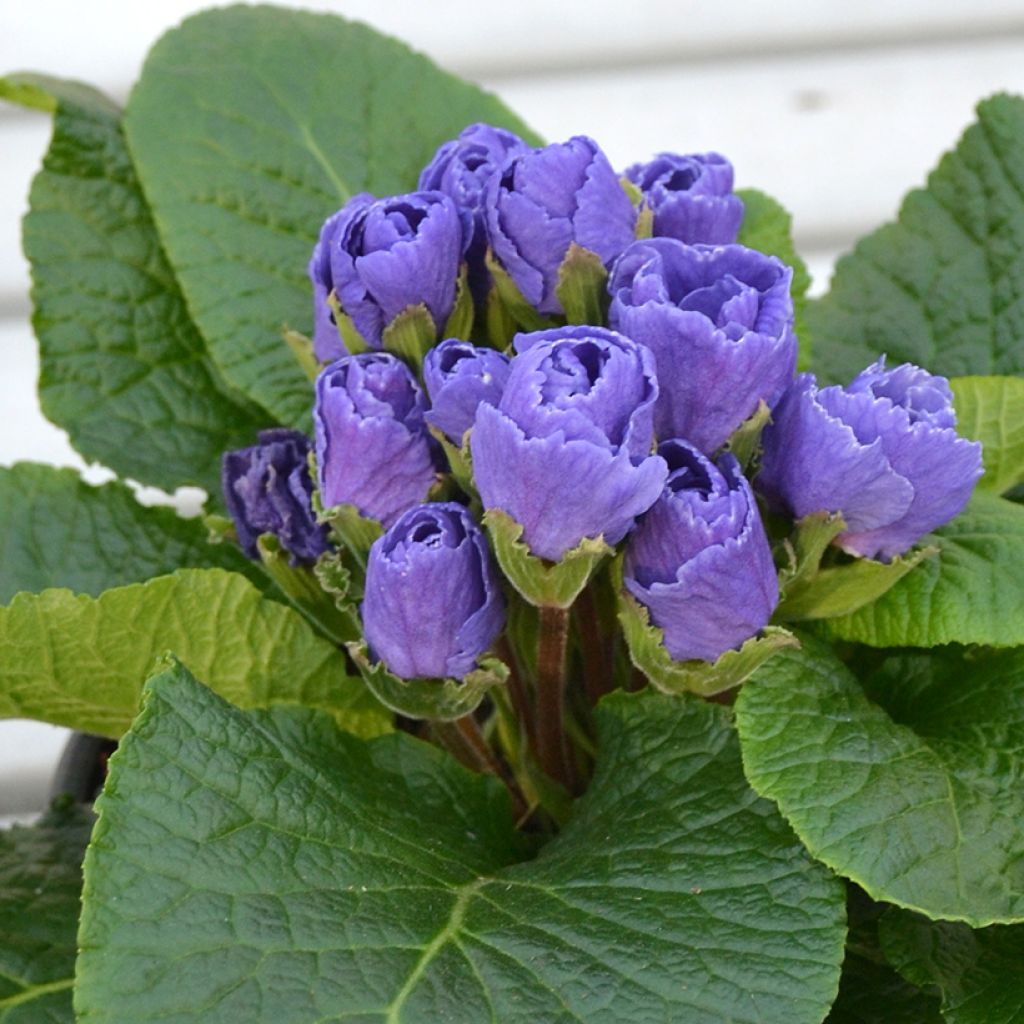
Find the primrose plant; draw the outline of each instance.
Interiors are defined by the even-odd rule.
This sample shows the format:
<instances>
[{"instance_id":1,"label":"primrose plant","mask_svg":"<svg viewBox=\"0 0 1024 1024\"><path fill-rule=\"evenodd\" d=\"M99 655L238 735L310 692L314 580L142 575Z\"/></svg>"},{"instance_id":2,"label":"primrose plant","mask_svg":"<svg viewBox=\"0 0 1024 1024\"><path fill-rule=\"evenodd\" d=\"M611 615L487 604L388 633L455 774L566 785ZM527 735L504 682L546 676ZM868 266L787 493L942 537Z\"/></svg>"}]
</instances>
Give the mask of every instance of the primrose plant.
<instances>
[{"instance_id":1,"label":"primrose plant","mask_svg":"<svg viewBox=\"0 0 1024 1024\"><path fill-rule=\"evenodd\" d=\"M135 482L206 489L204 519L139 505L124 483L88 487L73 472L25 463L0 472L5 555L0 571L0 712L68 725L118 742L94 808L59 800L37 824L0 833L0 1015L2 1020L527 1024L649 1022L1008 1021L1024 1014L1019 962L1024 953L1024 718L1024 346L1018 345L1024 271L1024 100L997 95L898 218L840 261L830 294L812 302L783 208L759 191L735 189L731 162L717 153L663 153L619 171L592 138L544 144L496 100L362 25L267 7L233 7L197 15L156 43L125 110L83 85L24 74L0 79L0 96L53 113L55 133L25 216L44 409L81 451Z\"/></svg>"}]
</instances>

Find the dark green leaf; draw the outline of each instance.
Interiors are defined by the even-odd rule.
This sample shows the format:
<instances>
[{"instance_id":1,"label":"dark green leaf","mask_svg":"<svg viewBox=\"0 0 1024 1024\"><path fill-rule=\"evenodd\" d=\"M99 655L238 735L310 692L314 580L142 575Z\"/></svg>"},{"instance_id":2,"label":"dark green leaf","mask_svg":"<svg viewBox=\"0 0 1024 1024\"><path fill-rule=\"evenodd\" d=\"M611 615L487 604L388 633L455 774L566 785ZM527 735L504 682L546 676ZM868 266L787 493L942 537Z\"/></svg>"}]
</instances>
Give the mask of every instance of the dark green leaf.
<instances>
[{"instance_id":1,"label":"dark green leaf","mask_svg":"<svg viewBox=\"0 0 1024 1024\"><path fill-rule=\"evenodd\" d=\"M126 477L172 490L181 484L196 484L219 494L220 454L226 449L252 444L257 430L270 424L266 415L224 389L212 367L163 252L124 142L119 112L112 102L84 86L28 76L0 79L0 96L23 101L29 96L55 109L53 138L42 169L33 182L29 212L24 221L24 245L33 273L33 324L41 350L40 402L47 417L68 431L74 447L87 458L100 461Z\"/></svg>"},{"instance_id":2,"label":"dark green leaf","mask_svg":"<svg viewBox=\"0 0 1024 1024\"><path fill-rule=\"evenodd\" d=\"M755 797L743 779L736 740L723 708L649 693L608 698L598 712L601 752L598 774L563 832L530 861L512 828L507 797L494 780L471 775L438 751L401 734L366 743L336 731L323 717L297 709L248 714L232 709L178 669L151 683L143 712L115 755L87 865L78 997L80 1013L92 1022L202 1019L207 1024L261 1019L283 1024L338 1019L389 1024L445 1021L449 1024L658 1021L806 1024L821 1021L835 993L845 931L841 886L806 855L770 804Z\"/></svg>"},{"instance_id":3,"label":"dark green leaf","mask_svg":"<svg viewBox=\"0 0 1024 1024\"><path fill-rule=\"evenodd\" d=\"M334 16L265 7L234 7L200 13L163 37L153 48L129 103L126 124L129 141L164 242L212 356L232 384L287 422L306 422L311 404L310 385L281 339L282 324L307 331L312 321L312 293L305 271L323 220L361 190L383 195L415 189L419 172L439 145L474 120L526 130L494 97L445 73L401 43Z\"/></svg>"},{"instance_id":4,"label":"dark green leaf","mask_svg":"<svg viewBox=\"0 0 1024 1024\"><path fill-rule=\"evenodd\" d=\"M884 352L892 364L909 361L946 376L1024 373L1024 191L1024 99L1000 94L979 104L977 119L929 178L927 188L913 191L905 198L897 220L860 241L854 251L839 261L829 295L810 304L806 317L814 340L813 364L822 380L845 382Z\"/></svg>"}]
</instances>

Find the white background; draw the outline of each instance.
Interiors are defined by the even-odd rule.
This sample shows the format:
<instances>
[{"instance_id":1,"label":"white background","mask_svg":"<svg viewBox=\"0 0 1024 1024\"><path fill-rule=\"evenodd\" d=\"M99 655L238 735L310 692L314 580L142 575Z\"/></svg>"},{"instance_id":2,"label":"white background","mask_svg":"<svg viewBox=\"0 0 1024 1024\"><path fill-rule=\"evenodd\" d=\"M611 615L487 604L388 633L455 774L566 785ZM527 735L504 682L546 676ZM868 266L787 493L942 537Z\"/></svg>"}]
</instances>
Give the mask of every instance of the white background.
<instances>
[{"instance_id":1,"label":"white background","mask_svg":"<svg viewBox=\"0 0 1024 1024\"><path fill-rule=\"evenodd\" d=\"M620 0L487 2L483 0L375 0L302 4L364 20L426 52L451 70L493 89L543 136L553 141L584 132L598 139L619 168L664 149L680 152L719 150L733 159L739 186L755 185L777 196L793 213L797 242L822 290L835 258L860 235L895 215L901 194L919 183L970 120L975 101L999 89L1024 93L1024 4L998 0L859 0L788 0L784 2L653 0L630 6ZM153 39L200 5L189 0L0 0L0 71L37 70L88 81L124 101ZM0 466L26 458L86 469L58 430L42 418L33 393L37 364L28 318L28 272L20 253L19 228L30 181L49 139L46 116L0 107ZM41 807L63 731L34 723L0 723L0 817ZM101 467L88 467L89 479L103 479Z\"/></svg>"}]
</instances>

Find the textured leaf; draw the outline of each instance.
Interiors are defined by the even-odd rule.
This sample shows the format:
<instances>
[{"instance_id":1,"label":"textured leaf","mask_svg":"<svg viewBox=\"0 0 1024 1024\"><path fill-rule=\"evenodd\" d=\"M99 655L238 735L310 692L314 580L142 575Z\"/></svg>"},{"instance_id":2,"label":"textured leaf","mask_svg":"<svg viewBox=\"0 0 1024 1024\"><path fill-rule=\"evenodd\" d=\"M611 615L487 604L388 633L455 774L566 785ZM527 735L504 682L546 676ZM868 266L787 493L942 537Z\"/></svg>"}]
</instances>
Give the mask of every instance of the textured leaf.
<instances>
[{"instance_id":1,"label":"textured leaf","mask_svg":"<svg viewBox=\"0 0 1024 1024\"><path fill-rule=\"evenodd\" d=\"M1024 920L1024 795L1019 784L1024 771L1024 651L948 661L937 668L931 658L897 662L873 681L872 695L891 702L892 716L869 700L853 676L824 644L806 637L801 652L783 652L757 672L740 694L736 708L747 778L759 793L774 800L814 856L864 888L873 897L938 917L962 920L975 925Z\"/></svg>"},{"instance_id":2,"label":"textured leaf","mask_svg":"<svg viewBox=\"0 0 1024 1024\"><path fill-rule=\"evenodd\" d=\"M311 404L310 384L280 338L283 324L308 332L312 319L312 294L305 270L323 220L361 190L383 195L415 189L419 172L439 144L476 120L526 130L494 97L443 72L396 41L338 17L272 8L239 6L200 14L164 36L153 48L129 103L126 124L130 145L170 257L213 357L232 384L287 422L306 422Z\"/></svg>"},{"instance_id":3,"label":"textured leaf","mask_svg":"<svg viewBox=\"0 0 1024 1024\"><path fill-rule=\"evenodd\" d=\"M985 473L978 483L979 488L1001 495L1024 482L1024 380L1014 377L961 377L952 380L959 431L964 437L982 442L982 455Z\"/></svg>"},{"instance_id":4,"label":"textured leaf","mask_svg":"<svg viewBox=\"0 0 1024 1024\"><path fill-rule=\"evenodd\" d=\"M0 96L55 107L53 140L30 194L30 211L24 220L24 245L33 273L33 322L41 353L40 400L46 417L68 431L74 447L87 459L98 460L124 476L171 490L182 484L196 484L218 494L221 451L253 443L256 430L269 425L267 416L238 397L230 397L212 367L166 259L125 146L118 109L111 101L82 85L26 76L0 80Z\"/></svg>"},{"instance_id":5,"label":"textured leaf","mask_svg":"<svg viewBox=\"0 0 1024 1024\"><path fill-rule=\"evenodd\" d=\"M1024 1018L1024 926L997 926L975 931L961 923L935 922L903 911L891 911L882 918L879 930L886 954L899 971L916 984L933 986L941 992L943 1017L950 1024L1019 1024Z\"/></svg>"},{"instance_id":6,"label":"textured leaf","mask_svg":"<svg viewBox=\"0 0 1024 1024\"><path fill-rule=\"evenodd\" d=\"M512 828L507 796L492 779L471 775L440 752L399 733L368 744L334 730L324 718L296 708L249 714L231 708L178 670L151 683L143 712L115 756L88 862L76 1001L83 1021L274 1021L279 1024L341 1019L402 1024L444 1020L450 1024L659 1021L807 1024L821 1020L836 991L844 930L841 886L806 855L770 804L755 797L742 777L736 740L723 708L649 693L613 696L598 710L601 756L596 778L562 833L530 861Z\"/></svg>"},{"instance_id":7,"label":"textured leaf","mask_svg":"<svg viewBox=\"0 0 1024 1024\"><path fill-rule=\"evenodd\" d=\"M342 652L315 634L303 618L289 608L264 598L243 576L217 569L187 569L143 583L108 590L95 599L60 590L18 595L7 608L0 608L0 717L30 717L116 738L126 730L137 712L142 686L155 661L168 650L209 680L214 690L242 707L263 707L280 703L299 703L331 711L345 727L369 736L389 730L390 717L369 695L360 679L348 676Z\"/></svg>"},{"instance_id":8,"label":"textured leaf","mask_svg":"<svg viewBox=\"0 0 1024 1024\"><path fill-rule=\"evenodd\" d=\"M1021 374L1024 368L1024 245L1024 99L999 94L979 104L977 119L929 178L927 188L910 192L903 202L897 222L885 226L860 241L852 253L839 260L829 295L810 303L806 316L814 340L813 365L823 380L845 382L884 352L893 364L909 361L948 376L976 374Z\"/></svg>"},{"instance_id":9,"label":"textured leaf","mask_svg":"<svg viewBox=\"0 0 1024 1024\"><path fill-rule=\"evenodd\" d=\"M75 804L59 803L33 827L16 827L0 832L0 1024L73 1024L71 989L73 981L81 885L81 864L94 822L92 813Z\"/></svg>"},{"instance_id":10,"label":"textured leaf","mask_svg":"<svg viewBox=\"0 0 1024 1024\"><path fill-rule=\"evenodd\" d=\"M210 545L207 541L207 531L201 520L180 518L171 509L139 505L128 487L114 482L95 487L83 482L76 471L23 462L11 468L0 468L0 603L7 603L17 591L38 591L55 586L94 596L106 589L169 573L178 568L218 566L246 573L259 585L262 576L233 544Z\"/></svg>"},{"instance_id":11,"label":"textured leaf","mask_svg":"<svg viewBox=\"0 0 1024 1024\"><path fill-rule=\"evenodd\" d=\"M820 628L829 635L878 647L910 646L925 647L953 643L1011 646L1024 644L1024 508L989 494L977 493L958 517L925 538L921 543L939 548L938 554L925 560L876 601L846 616L825 620Z\"/></svg>"}]
</instances>

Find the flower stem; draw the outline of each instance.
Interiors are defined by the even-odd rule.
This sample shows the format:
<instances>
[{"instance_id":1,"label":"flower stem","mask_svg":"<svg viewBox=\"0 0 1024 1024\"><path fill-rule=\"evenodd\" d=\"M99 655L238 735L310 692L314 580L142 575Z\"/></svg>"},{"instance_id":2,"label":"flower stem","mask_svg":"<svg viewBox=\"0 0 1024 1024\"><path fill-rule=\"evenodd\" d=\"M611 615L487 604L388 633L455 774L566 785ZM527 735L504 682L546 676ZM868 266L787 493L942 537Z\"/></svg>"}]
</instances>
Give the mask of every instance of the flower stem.
<instances>
[{"instance_id":1,"label":"flower stem","mask_svg":"<svg viewBox=\"0 0 1024 1024\"><path fill-rule=\"evenodd\" d=\"M573 791L573 773L569 757L564 728L565 674L569 619L569 610L550 606L541 606L538 655L536 721L536 752L542 770L551 777L563 783L569 791Z\"/></svg>"},{"instance_id":2,"label":"flower stem","mask_svg":"<svg viewBox=\"0 0 1024 1024\"><path fill-rule=\"evenodd\" d=\"M529 694L520 674L518 661L507 638L502 635L496 646L496 652L509 669L509 676L506 684L509 697L520 725L524 730L531 748L536 749L535 723L530 709L531 705Z\"/></svg>"},{"instance_id":3,"label":"flower stem","mask_svg":"<svg viewBox=\"0 0 1024 1024\"><path fill-rule=\"evenodd\" d=\"M584 680L588 701L593 706L614 688L611 653L602 635L594 593L589 585L580 595L576 602L575 609L579 626L584 669Z\"/></svg>"}]
</instances>

